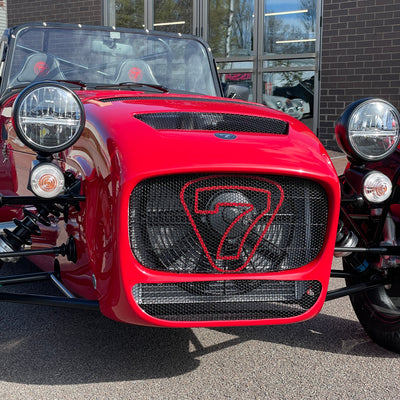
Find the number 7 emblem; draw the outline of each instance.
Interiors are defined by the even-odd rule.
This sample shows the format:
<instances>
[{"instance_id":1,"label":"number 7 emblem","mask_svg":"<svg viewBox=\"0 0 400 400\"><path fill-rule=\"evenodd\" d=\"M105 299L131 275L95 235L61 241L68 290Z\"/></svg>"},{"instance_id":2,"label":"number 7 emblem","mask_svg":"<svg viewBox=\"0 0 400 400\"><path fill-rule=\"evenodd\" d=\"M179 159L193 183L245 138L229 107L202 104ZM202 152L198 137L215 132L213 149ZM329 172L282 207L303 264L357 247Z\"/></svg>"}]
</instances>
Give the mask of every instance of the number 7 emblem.
<instances>
[{"instance_id":1,"label":"number 7 emblem","mask_svg":"<svg viewBox=\"0 0 400 400\"><path fill-rule=\"evenodd\" d=\"M187 182L182 189L180 195L181 202L208 260L214 269L221 272L239 272L247 266L256 252L265 235L276 216L284 200L284 193L282 187L274 181L260 177L241 176L240 184L214 184L229 176L215 175L216 176L203 177ZM213 227L212 221L217 221L212 233L220 235L220 240L215 252L215 244L204 238ZM235 269L223 268L219 265L224 261L227 266L230 261L235 261ZM237 267L239 259L243 260L242 264ZM251 200L257 201L257 207ZM247 250L245 255L244 249L245 244Z\"/></svg>"}]
</instances>

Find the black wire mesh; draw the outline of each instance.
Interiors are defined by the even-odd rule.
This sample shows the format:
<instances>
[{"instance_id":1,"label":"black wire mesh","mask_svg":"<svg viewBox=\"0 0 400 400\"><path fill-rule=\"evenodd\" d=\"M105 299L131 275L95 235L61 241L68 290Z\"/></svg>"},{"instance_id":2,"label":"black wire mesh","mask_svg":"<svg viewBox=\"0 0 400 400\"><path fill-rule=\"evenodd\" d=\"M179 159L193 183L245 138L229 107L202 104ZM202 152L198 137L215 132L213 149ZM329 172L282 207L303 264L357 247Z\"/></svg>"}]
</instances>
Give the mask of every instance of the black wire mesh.
<instances>
[{"instance_id":1,"label":"black wire mesh","mask_svg":"<svg viewBox=\"0 0 400 400\"><path fill-rule=\"evenodd\" d=\"M328 202L326 194L322 187L314 181L290 177L245 175L173 175L158 177L142 181L131 194L129 215L131 248L136 259L144 266L154 270L178 273L261 273L298 268L311 262L321 250L325 236L328 212Z\"/></svg>"},{"instance_id":2,"label":"black wire mesh","mask_svg":"<svg viewBox=\"0 0 400 400\"><path fill-rule=\"evenodd\" d=\"M243 280L229 280L225 281L210 281L175 283L147 284L138 284L133 287L133 296L140 307L148 314L156 318L173 321L205 321L228 320L251 320L277 318L288 318L301 315L311 308L319 298L321 291L321 284L317 281L265 281Z\"/></svg>"},{"instance_id":3,"label":"black wire mesh","mask_svg":"<svg viewBox=\"0 0 400 400\"><path fill-rule=\"evenodd\" d=\"M156 113L138 114L134 117L158 130L196 130L226 132L249 132L257 133L286 135L288 132L288 123L278 119L237 114L215 113L177 112L167 112L163 113Z\"/></svg>"}]
</instances>

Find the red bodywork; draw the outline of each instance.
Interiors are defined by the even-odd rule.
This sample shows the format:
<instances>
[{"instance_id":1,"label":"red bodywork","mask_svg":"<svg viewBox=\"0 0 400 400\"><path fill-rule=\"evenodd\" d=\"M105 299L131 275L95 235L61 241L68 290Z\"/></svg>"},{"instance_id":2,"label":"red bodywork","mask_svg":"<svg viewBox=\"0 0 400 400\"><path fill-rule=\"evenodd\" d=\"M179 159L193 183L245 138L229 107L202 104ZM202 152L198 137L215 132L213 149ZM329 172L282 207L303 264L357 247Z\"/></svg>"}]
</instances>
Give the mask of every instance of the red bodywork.
<instances>
[{"instance_id":1,"label":"red bodywork","mask_svg":"<svg viewBox=\"0 0 400 400\"><path fill-rule=\"evenodd\" d=\"M59 155L58 161L63 169L73 172L82 182L81 193L87 197L80 211L72 211L68 223L55 218L51 227L42 229L42 236L33 238L33 249L64 243L71 234L77 243L78 260L76 264L60 258L62 280L67 287L79 296L99 301L102 313L111 318L128 323L176 327L275 324L301 321L317 314L322 307L328 286L339 212L340 192L337 175L325 150L313 133L298 121L284 114L256 104L219 98L183 95L151 95L138 92L104 91L77 91L86 111L86 127L80 139L70 148ZM276 272L240 274L236 271L210 274L191 274L155 271L147 268L137 261L131 249L129 234L129 207L131 193L138 183L151 177L183 173L232 174L254 174L287 176L303 178L318 182L326 192L328 200L327 228L321 251L313 261L296 269ZM133 285L139 283L194 282L205 281L236 280L316 280L322 284L321 294L314 305L301 314L293 317L245 320L173 321L155 318L146 313L138 306L132 294ZM279 119L289 122L289 133L284 135L232 132L236 137L219 137L213 131L169 130L157 130L135 118L136 114L162 112L226 113ZM1 109L3 131L7 131L7 140L3 140L2 147L8 161L1 164L2 194L31 194L27 189L28 171L35 155L17 139L11 120L12 98ZM54 259L51 255L31 258L40 268L49 271L53 268ZM0 209L2 221L9 220L15 209ZM265 212L272 212L271 223L280 206L272 210L267 202ZM197 208L197 213L211 214L216 211ZM203 191L213 189L206 186L196 194L201 197ZM247 213L252 205L240 204ZM187 208L186 213L190 220L191 211Z\"/></svg>"}]
</instances>

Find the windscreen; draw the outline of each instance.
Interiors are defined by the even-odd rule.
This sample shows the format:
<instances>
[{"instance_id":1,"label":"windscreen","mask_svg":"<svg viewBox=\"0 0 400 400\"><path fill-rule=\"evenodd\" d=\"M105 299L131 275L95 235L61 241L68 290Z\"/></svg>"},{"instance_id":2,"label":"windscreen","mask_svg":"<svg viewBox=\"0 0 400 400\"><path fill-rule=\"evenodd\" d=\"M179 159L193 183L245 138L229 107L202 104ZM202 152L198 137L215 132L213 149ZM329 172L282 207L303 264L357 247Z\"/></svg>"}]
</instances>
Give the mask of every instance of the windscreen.
<instances>
[{"instance_id":1,"label":"windscreen","mask_svg":"<svg viewBox=\"0 0 400 400\"><path fill-rule=\"evenodd\" d=\"M202 42L189 37L163 35L158 32L119 31L115 30L50 27L28 27L17 32L8 73L8 88L17 87L44 80L56 80L83 81L87 86L114 85L129 83L164 86L170 92L184 92L204 94L213 96L217 94L216 84L213 78L212 67L207 51Z\"/></svg>"}]
</instances>

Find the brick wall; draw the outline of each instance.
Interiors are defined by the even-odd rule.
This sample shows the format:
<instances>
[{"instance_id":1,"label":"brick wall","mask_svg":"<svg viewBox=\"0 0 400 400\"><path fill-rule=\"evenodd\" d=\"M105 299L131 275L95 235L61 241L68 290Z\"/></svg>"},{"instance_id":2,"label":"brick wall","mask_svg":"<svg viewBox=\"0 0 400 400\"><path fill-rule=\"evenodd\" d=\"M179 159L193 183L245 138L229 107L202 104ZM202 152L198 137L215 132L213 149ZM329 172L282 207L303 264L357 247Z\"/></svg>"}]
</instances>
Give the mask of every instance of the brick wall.
<instances>
[{"instance_id":1,"label":"brick wall","mask_svg":"<svg viewBox=\"0 0 400 400\"><path fill-rule=\"evenodd\" d=\"M334 139L334 124L346 105L359 98L374 96L385 99L393 103L396 107L400 108L400 0L324 0L323 11L320 108L319 138L326 147L334 149L336 145Z\"/></svg>"},{"instance_id":2,"label":"brick wall","mask_svg":"<svg viewBox=\"0 0 400 400\"><path fill-rule=\"evenodd\" d=\"M102 25L102 0L9 0L7 5L8 11L8 26L10 27L28 22L52 22L75 23L94 25Z\"/></svg>"}]
</instances>

